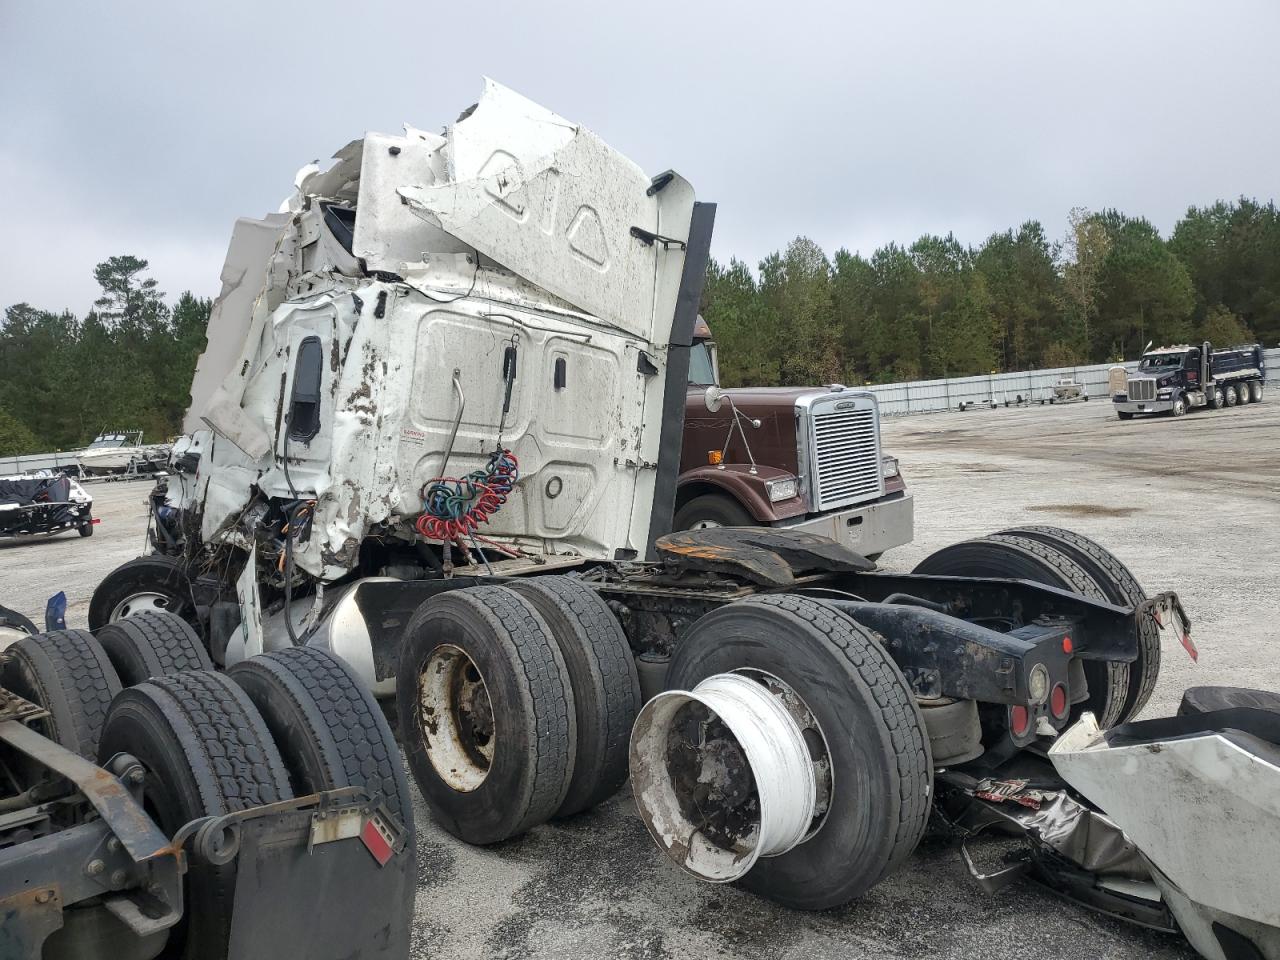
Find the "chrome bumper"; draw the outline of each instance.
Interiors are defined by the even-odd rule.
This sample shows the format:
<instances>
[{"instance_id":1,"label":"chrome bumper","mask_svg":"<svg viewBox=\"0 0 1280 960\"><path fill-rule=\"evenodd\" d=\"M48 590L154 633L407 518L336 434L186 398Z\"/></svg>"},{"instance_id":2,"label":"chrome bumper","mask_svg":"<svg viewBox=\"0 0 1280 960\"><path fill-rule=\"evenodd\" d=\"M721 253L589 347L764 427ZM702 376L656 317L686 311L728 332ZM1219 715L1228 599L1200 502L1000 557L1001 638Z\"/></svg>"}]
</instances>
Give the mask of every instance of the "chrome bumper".
<instances>
[{"instance_id":1,"label":"chrome bumper","mask_svg":"<svg viewBox=\"0 0 1280 960\"><path fill-rule=\"evenodd\" d=\"M1161 413L1170 411L1174 405L1171 398L1142 401L1122 401L1117 399L1113 400L1114 406L1118 411L1130 413Z\"/></svg>"},{"instance_id":2,"label":"chrome bumper","mask_svg":"<svg viewBox=\"0 0 1280 960\"><path fill-rule=\"evenodd\" d=\"M823 536L841 543L862 556L872 556L912 541L914 530L914 508L912 495L908 493L893 499L876 501L789 522L774 524L779 527L802 530Z\"/></svg>"}]
</instances>

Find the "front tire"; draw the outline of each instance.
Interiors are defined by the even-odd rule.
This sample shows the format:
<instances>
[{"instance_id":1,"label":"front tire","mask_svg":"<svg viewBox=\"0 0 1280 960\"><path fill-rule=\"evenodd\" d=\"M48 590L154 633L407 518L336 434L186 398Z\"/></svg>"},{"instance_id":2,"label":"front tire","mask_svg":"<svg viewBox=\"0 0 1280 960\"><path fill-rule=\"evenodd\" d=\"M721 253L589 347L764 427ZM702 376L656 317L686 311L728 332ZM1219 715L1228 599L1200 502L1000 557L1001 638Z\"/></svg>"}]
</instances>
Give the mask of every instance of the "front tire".
<instances>
[{"instance_id":1,"label":"front tire","mask_svg":"<svg viewBox=\"0 0 1280 960\"><path fill-rule=\"evenodd\" d=\"M759 525L740 504L727 496L718 494L707 494L692 499L676 511L673 523L673 530L690 530L711 527L746 527Z\"/></svg>"},{"instance_id":2,"label":"front tire","mask_svg":"<svg viewBox=\"0 0 1280 960\"><path fill-rule=\"evenodd\" d=\"M1181 417L1185 415L1187 411L1187 402L1185 396L1179 395L1174 400L1171 409L1171 413L1173 417Z\"/></svg>"},{"instance_id":3,"label":"front tire","mask_svg":"<svg viewBox=\"0 0 1280 960\"><path fill-rule=\"evenodd\" d=\"M932 764L925 724L908 684L886 651L883 638L818 600L793 594L751 598L726 605L698 619L676 649L667 678L667 689L690 689L711 675L749 668L773 675L792 688L817 721L830 756L833 790L828 811L815 832L786 853L761 860L738 882L747 889L793 909L821 910L841 905L862 895L905 861L922 836L929 815L932 792Z\"/></svg>"},{"instance_id":4,"label":"front tire","mask_svg":"<svg viewBox=\"0 0 1280 960\"><path fill-rule=\"evenodd\" d=\"M195 609L185 565L180 559L161 555L150 555L136 558L118 567L106 576L95 590L91 599L88 616L90 630L96 631L107 624L148 610L172 613L195 625Z\"/></svg>"}]
</instances>

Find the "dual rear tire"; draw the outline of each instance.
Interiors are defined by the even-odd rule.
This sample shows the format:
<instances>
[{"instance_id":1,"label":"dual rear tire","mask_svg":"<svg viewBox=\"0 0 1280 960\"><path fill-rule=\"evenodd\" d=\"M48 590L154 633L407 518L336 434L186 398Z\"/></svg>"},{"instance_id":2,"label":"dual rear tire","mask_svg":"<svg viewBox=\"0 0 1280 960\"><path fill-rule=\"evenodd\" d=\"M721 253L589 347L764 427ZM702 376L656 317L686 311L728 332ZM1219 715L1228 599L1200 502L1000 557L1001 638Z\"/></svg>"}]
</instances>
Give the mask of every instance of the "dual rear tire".
<instances>
[{"instance_id":1,"label":"dual rear tire","mask_svg":"<svg viewBox=\"0 0 1280 960\"><path fill-rule=\"evenodd\" d=\"M1135 606L1147 598L1130 571L1106 549L1080 534L1050 526L1030 526L1010 529L982 539L961 542L934 553L915 568L916 573L956 576L1003 577L1031 580L1118 605ZM1085 710L1092 712L1104 729L1133 718L1147 703L1159 673L1160 655L1158 631L1149 623L1139 625L1138 658L1131 663L1091 660L1081 661L1088 688L1088 697L1073 708L1073 719Z\"/></svg>"},{"instance_id":2,"label":"dual rear tire","mask_svg":"<svg viewBox=\"0 0 1280 960\"><path fill-rule=\"evenodd\" d=\"M207 669L207 655L188 625L173 615L152 612L116 623L96 637L86 631L64 631L24 637L11 646L4 670L4 685L50 711L35 727L63 746L105 766L120 753L136 758L144 769L143 807L168 837L194 819L220 815L340 786L362 786L372 795L381 795L391 813L400 817L412 843L413 819L408 787L393 736L379 708L344 662L322 649L294 648L246 661L224 676ZM236 875L235 862L219 865L192 861L184 881L184 916L169 934L164 956L204 960L227 957Z\"/></svg>"},{"instance_id":3,"label":"dual rear tire","mask_svg":"<svg viewBox=\"0 0 1280 960\"><path fill-rule=\"evenodd\" d=\"M613 794L625 779L627 740L639 706L639 683L630 649L618 623L597 592L573 577L539 577L505 586L483 586L444 592L422 604L405 629L397 685L399 723L410 771L442 827L466 842L486 845L516 836L547 820L582 812Z\"/></svg>"}]
</instances>

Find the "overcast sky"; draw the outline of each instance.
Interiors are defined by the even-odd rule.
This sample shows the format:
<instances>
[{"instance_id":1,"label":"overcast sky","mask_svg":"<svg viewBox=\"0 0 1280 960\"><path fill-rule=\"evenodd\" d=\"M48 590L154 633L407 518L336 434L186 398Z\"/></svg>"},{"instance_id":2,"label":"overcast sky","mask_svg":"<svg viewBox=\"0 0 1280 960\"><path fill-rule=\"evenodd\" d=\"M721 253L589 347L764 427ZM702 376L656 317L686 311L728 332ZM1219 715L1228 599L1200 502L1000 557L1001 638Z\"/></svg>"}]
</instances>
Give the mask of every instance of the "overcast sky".
<instances>
[{"instance_id":1,"label":"overcast sky","mask_svg":"<svg viewBox=\"0 0 1280 960\"><path fill-rule=\"evenodd\" d=\"M881 244L952 231L966 244L1034 217L1060 238L1071 206L1109 207L1147 216L1166 234L1187 206L1242 195L1275 198L1280 170L1280 5L1273 1L1181 3L1065 2L831 3L505 3L254 2L174 3L0 0L0 183L4 184L0 301L85 311L96 294L91 267L113 253L148 258L163 290L213 295L234 218L273 211L289 190L296 169L369 130L399 132L402 122L437 131L477 98L485 73L599 134L651 173L674 167L719 207L713 253L754 263L798 234L810 235L830 253L842 246L868 254Z\"/></svg>"}]
</instances>

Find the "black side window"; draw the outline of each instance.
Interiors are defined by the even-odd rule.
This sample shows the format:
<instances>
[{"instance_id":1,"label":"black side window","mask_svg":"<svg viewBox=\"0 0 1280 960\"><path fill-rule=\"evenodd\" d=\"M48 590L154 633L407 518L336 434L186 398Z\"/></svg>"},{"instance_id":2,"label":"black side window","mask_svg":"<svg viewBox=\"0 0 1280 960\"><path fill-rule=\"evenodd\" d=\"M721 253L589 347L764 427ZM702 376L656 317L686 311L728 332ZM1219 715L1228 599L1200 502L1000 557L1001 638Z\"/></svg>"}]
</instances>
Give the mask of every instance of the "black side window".
<instances>
[{"instance_id":1,"label":"black side window","mask_svg":"<svg viewBox=\"0 0 1280 960\"><path fill-rule=\"evenodd\" d=\"M298 348L289 411L289 439L308 442L318 434L320 423L320 399L323 350L320 337L310 336L302 340Z\"/></svg>"}]
</instances>

